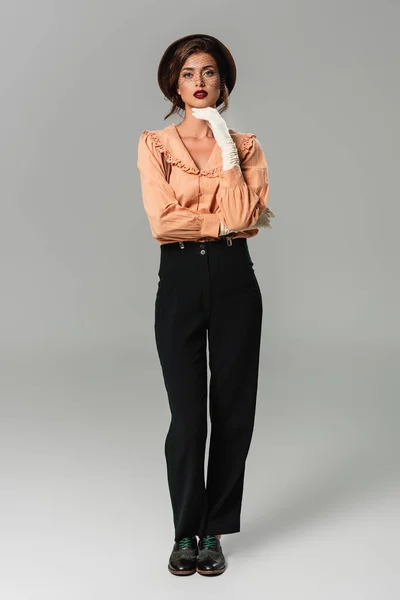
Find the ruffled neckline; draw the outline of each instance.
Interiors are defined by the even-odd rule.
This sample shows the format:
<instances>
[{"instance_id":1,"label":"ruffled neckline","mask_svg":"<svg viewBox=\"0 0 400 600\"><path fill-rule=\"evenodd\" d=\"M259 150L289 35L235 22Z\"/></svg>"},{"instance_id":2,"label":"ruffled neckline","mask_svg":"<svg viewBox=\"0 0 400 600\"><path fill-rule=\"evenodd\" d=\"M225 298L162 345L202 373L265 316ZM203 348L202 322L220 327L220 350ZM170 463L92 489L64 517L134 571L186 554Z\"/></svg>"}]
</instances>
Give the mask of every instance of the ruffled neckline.
<instances>
[{"instance_id":1,"label":"ruffled neckline","mask_svg":"<svg viewBox=\"0 0 400 600\"><path fill-rule=\"evenodd\" d=\"M216 143L208 159L206 169L199 169L195 163L183 142L173 122L163 129L157 130L143 130L144 134L150 136L154 143L155 148L160 152L164 153L167 162L180 168L186 172L214 177L220 176L222 169L222 152ZM250 149L256 135L252 133L242 133L229 129L230 134L238 149L240 162Z\"/></svg>"}]
</instances>

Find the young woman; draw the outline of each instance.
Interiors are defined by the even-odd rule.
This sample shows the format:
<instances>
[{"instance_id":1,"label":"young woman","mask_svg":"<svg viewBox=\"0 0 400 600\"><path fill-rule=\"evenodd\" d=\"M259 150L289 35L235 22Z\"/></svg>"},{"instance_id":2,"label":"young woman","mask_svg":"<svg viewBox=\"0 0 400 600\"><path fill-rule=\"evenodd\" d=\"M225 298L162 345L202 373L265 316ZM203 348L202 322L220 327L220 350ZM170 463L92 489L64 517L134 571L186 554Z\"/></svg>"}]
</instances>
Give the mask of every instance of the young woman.
<instances>
[{"instance_id":1,"label":"young woman","mask_svg":"<svg viewBox=\"0 0 400 600\"><path fill-rule=\"evenodd\" d=\"M256 236L260 227L270 227L270 218L275 216L266 206L269 188L267 163L261 146L254 133L240 133L228 128L220 113L227 109L229 95L235 85L236 67L230 51L215 37L203 34L192 34L176 40L165 51L158 67L158 83L165 97L172 102L172 108L165 118L180 110L185 111L183 120L159 130L144 130L139 139L137 165L140 172L142 196L152 235L160 244L159 282L155 303L155 339L171 413L171 420L165 443L168 482L174 520L175 538L167 569L175 575L188 575L197 572L203 575L217 575L224 572L226 565L220 540L221 534L239 532L245 465L252 435L255 415L263 309L262 298L246 239ZM206 486L204 479L204 465L207 430L207 340L211 375L209 392L211 431Z\"/></svg>"}]
</instances>

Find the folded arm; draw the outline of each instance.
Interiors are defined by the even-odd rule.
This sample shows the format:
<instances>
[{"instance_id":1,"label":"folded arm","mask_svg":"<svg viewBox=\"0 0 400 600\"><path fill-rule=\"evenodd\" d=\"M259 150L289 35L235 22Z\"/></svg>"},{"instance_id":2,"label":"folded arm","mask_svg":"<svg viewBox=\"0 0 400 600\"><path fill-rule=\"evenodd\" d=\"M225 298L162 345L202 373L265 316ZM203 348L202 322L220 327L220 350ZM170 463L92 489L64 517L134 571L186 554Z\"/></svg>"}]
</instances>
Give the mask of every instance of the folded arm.
<instances>
[{"instance_id":1,"label":"folded arm","mask_svg":"<svg viewBox=\"0 0 400 600\"><path fill-rule=\"evenodd\" d=\"M254 136L252 140L252 145L240 164L235 166L228 170L223 170L221 174L220 188L217 194L217 200L223 221L227 228L232 231L240 231L253 228L264 211L272 217L272 211L265 211L267 205L269 188L268 169L264 152L258 139Z\"/></svg>"},{"instance_id":2,"label":"folded arm","mask_svg":"<svg viewBox=\"0 0 400 600\"><path fill-rule=\"evenodd\" d=\"M194 211L180 205L176 197L172 186L167 182L160 153L155 150L150 136L145 132L140 135L138 146L138 157L137 164L140 174L143 204L148 217L153 238L160 238L173 241L177 239L195 240L205 237L219 237L221 216L213 213L202 213Z\"/></svg>"}]
</instances>

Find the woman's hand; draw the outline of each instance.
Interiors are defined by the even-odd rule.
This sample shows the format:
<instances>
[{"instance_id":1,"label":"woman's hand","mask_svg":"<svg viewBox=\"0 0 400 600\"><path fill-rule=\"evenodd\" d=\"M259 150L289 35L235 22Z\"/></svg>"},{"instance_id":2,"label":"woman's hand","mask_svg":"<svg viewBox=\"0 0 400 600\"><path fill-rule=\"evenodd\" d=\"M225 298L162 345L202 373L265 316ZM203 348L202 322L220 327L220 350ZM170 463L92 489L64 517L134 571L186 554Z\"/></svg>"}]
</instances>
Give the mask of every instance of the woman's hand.
<instances>
[{"instance_id":1,"label":"woman's hand","mask_svg":"<svg viewBox=\"0 0 400 600\"><path fill-rule=\"evenodd\" d=\"M230 136L229 130L225 121L216 108L210 107L198 108L192 107L192 114L198 119L206 120L208 123L213 133L215 139L218 145L221 146L226 142L232 141L231 134Z\"/></svg>"},{"instance_id":2,"label":"woman's hand","mask_svg":"<svg viewBox=\"0 0 400 600\"><path fill-rule=\"evenodd\" d=\"M216 108L210 107L198 108L192 107L192 113L194 117L205 120L207 121L212 131L217 144L221 147L223 166L223 171L227 170L240 165L239 157L236 146L230 134L226 123Z\"/></svg>"},{"instance_id":3,"label":"woman's hand","mask_svg":"<svg viewBox=\"0 0 400 600\"><path fill-rule=\"evenodd\" d=\"M272 228L270 221L271 218L275 218L275 215L267 206L259 216L256 222L253 226L238 231L230 230L226 227L221 220L220 225L219 235L222 236L228 235L232 233L237 233L240 231L244 231L263 228Z\"/></svg>"},{"instance_id":4,"label":"woman's hand","mask_svg":"<svg viewBox=\"0 0 400 600\"><path fill-rule=\"evenodd\" d=\"M272 226L270 222L270 219L275 217L274 213L267 207L266 207L263 212L259 215L258 219L254 225L246 229L247 230L262 228L272 228Z\"/></svg>"}]
</instances>

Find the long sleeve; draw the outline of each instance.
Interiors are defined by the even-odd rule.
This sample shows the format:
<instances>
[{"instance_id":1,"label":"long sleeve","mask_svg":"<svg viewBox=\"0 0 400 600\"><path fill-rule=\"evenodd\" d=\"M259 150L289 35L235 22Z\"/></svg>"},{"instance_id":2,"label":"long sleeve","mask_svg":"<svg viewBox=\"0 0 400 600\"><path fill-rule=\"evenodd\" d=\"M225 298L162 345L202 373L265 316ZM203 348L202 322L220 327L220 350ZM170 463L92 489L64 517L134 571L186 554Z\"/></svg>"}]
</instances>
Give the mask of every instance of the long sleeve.
<instances>
[{"instance_id":1,"label":"long sleeve","mask_svg":"<svg viewBox=\"0 0 400 600\"><path fill-rule=\"evenodd\" d=\"M266 207L268 198L269 187L267 162L261 144L253 134L250 139L251 144L240 165L221 173L220 187L217 195L217 199L224 223L231 231L240 231L252 226Z\"/></svg>"},{"instance_id":2,"label":"long sleeve","mask_svg":"<svg viewBox=\"0 0 400 600\"><path fill-rule=\"evenodd\" d=\"M178 238L184 240L196 240L202 237L219 237L220 215L194 211L180 205L173 189L166 179L161 155L154 147L153 139L144 131L140 136L138 144L138 152L137 165L140 175L143 204L149 221L151 231L154 238L159 239L174 241Z\"/></svg>"}]
</instances>

